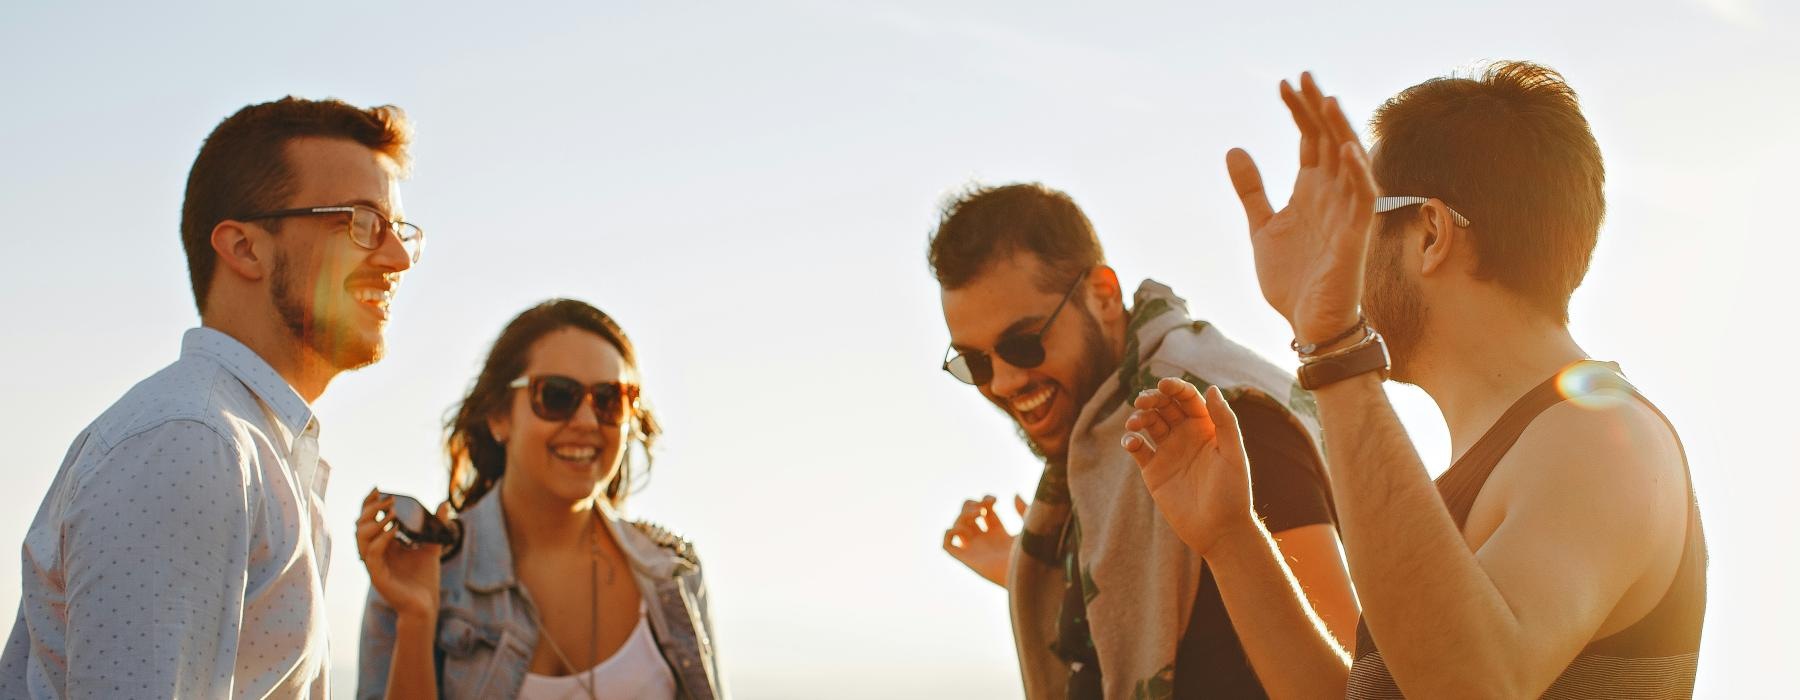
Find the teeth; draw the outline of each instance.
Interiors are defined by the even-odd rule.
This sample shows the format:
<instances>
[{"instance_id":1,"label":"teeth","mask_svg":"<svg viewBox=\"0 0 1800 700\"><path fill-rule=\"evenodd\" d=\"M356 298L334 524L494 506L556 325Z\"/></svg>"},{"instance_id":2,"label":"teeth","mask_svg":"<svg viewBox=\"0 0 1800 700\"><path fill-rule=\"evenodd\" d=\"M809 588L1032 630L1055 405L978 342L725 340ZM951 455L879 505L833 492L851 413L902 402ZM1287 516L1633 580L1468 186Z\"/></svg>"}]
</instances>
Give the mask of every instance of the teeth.
<instances>
[{"instance_id":1,"label":"teeth","mask_svg":"<svg viewBox=\"0 0 1800 700\"><path fill-rule=\"evenodd\" d=\"M1054 391L1054 387L1047 387L1041 390L1013 402L1014 409L1020 413L1029 413L1039 408L1050 398Z\"/></svg>"},{"instance_id":2,"label":"teeth","mask_svg":"<svg viewBox=\"0 0 1800 700\"><path fill-rule=\"evenodd\" d=\"M369 303L386 304L390 302L393 296L392 290L385 290L369 288L361 288L352 290L353 298L360 302Z\"/></svg>"},{"instance_id":3,"label":"teeth","mask_svg":"<svg viewBox=\"0 0 1800 700\"><path fill-rule=\"evenodd\" d=\"M559 459L578 462L590 462L598 455L598 448L589 446L552 447L552 453Z\"/></svg>"}]
</instances>

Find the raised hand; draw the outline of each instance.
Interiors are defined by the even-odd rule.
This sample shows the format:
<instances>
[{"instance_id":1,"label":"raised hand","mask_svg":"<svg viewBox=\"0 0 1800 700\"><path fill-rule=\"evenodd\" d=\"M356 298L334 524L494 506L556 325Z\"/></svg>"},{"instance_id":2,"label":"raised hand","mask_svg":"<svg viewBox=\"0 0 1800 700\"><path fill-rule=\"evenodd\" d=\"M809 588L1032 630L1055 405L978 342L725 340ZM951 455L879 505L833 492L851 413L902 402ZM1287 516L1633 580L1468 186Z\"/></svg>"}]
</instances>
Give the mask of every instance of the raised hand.
<instances>
[{"instance_id":1,"label":"raised hand","mask_svg":"<svg viewBox=\"0 0 1800 700\"><path fill-rule=\"evenodd\" d=\"M985 579L1004 587L1015 535L1007 532L994 509L996 498L988 494L980 501L966 500L958 516L943 536L943 549ZM1029 505L1021 498L1015 495L1014 502L1016 511L1023 517Z\"/></svg>"},{"instance_id":2,"label":"raised hand","mask_svg":"<svg viewBox=\"0 0 1800 700\"><path fill-rule=\"evenodd\" d=\"M427 544L409 547L396 541L396 530L387 522L392 516L393 499L382 494L377 490L372 490L365 500L357 522L356 539L358 553L369 573L371 585L400 616L435 617L438 607L441 545ZM438 507L437 516L445 520L449 514L448 502Z\"/></svg>"},{"instance_id":3,"label":"raised hand","mask_svg":"<svg viewBox=\"0 0 1800 700\"><path fill-rule=\"evenodd\" d=\"M1194 385L1177 378L1166 378L1134 399L1134 412L1127 418L1122 445L1137 463L1151 495L1176 534L1194 551L1205 558L1217 542L1236 528L1254 527L1249 469L1236 418L1217 387L1208 387L1203 398Z\"/></svg>"},{"instance_id":4,"label":"raised hand","mask_svg":"<svg viewBox=\"0 0 1800 700\"><path fill-rule=\"evenodd\" d=\"M1266 300L1288 320L1300 342L1318 342L1346 331L1358 322L1367 245L1374 220L1375 189L1367 156L1336 100L1322 95L1310 73L1304 73L1298 92L1284 80L1279 88L1300 132L1300 166L1288 204L1279 212L1272 211L1258 169L1248 153L1236 148L1227 153L1227 167L1248 219L1258 279Z\"/></svg>"}]
</instances>

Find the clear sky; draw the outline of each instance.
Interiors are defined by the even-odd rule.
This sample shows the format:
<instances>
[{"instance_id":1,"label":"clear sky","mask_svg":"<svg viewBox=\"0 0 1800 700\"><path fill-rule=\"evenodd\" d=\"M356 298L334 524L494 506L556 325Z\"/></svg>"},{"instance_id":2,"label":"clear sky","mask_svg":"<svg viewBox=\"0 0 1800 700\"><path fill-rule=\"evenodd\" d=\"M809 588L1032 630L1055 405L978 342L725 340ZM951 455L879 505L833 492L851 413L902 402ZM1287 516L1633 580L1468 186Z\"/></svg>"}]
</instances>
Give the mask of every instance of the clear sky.
<instances>
[{"instance_id":1,"label":"clear sky","mask_svg":"<svg viewBox=\"0 0 1800 700\"><path fill-rule=\"evenodd\" d=\"M1609 165L1609 214L1592 270L1573 303L1573 329L1590 354L1619 361L1682 429L1711 540L1710 606L1698 685L1704 697L1766 694L1800 656L1800 581L1792 515L1800 461L1778 436L1793 433L1796 240L1796 5L1776 0L1649 0L1633 3L1540 2L1252 3L758 3L402 3L290 4L48 3L0 0L0 397L0 543L18 543L72 437L131 384L176 358L181 332L196 323L176 231L185 175L202 137L237 107L290 94L402 105L417 123L416 176L403 187L406 215L429 231L427 256L400 287L386 362L339 378L317 405L333 476L328 503L337 543L329 582L336 688L351 689L366 581L351 540L358 502L372 485L440 500L446 479L440 425L503 323L547 296L581 297L616 315L640 346L647 389L669 428L654 478L630 510L691 535L706 563L725 667L739 698L1017 697L1020 693L1003 593L941 553L940 538L965 496L1030 494L1039 469L999 412L937 369L947 338L923 250L941 197L968 183L1038 180L1070 192L1095 223L1122 280L1161 279L1187 298L1194 313L1284 365L1288 330L1256 293L1243 219L1222 167L1227 148L1248 147L1278 196L1291 179L1296 144L1275 84L1310 68L1358 121L1398 89L1487 59L1530 58L1563 70L1579 93ZM1449 447L1435 407L1420 392L1391 390L1426 462L1441 470ZM0 556L0 610L18 597L18 559Z\"/></svg>"}]
</instances>

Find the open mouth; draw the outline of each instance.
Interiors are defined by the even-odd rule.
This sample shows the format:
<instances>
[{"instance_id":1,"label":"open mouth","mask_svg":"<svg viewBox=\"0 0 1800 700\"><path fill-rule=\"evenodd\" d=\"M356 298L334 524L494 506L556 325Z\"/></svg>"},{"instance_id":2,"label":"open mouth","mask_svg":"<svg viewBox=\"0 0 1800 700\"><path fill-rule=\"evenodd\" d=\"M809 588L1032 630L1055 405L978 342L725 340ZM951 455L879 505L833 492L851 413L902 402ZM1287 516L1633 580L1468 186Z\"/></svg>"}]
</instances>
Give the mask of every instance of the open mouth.
<instances>
[{"instance_id":1,"label":"open mouth","mask_svg":"<svg viewBox=\"0 0 1800 700\"><path fill-rule=\"evenodd\" d=\"M375 311L384 318L388 315L389 307L394 296L394 289L390 287L354 287L349 290L352 297L355 301Z\"/></svg>"},{"instance_id":2,"label":"open mouth","mask_svg":"<svg viewBox=\"0 0 1800 700\"><path fill-rule=\"evenodd\" d=\"M571 465L585 467L591 465L599 455L599 447L591 445L552 445L551 450L552 456L561 461Z\"/></svg>"},{"instance_id":3,"label":"open mouth","mask_svg":"<svg viewBox=\"0 0 1800 700\"><path fill-rule=\"evenodd\" d=\"M1053 400L1058 393L1056 386L1051 384L1011 400L1012 407L1022 426L1030 430L1048 418L1053 406Z\"/></svg>"}]
</instances>

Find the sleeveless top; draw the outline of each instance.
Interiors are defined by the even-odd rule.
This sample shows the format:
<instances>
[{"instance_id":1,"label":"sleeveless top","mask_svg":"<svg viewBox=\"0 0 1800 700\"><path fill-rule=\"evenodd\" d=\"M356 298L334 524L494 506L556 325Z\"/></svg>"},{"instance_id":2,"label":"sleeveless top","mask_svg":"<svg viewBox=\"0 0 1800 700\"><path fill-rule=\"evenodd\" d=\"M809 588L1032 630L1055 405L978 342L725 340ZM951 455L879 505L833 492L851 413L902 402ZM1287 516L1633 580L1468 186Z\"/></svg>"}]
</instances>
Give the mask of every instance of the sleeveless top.
<instances>
[{"instance_id":1,"label":"sleeveless top","mask_svg":"<svg viewBox=\"0 0 1800 700\"><path fill-rule=\"evenodd\" d=\"M518 693L519 700L588 700L587 688L592 686L598 698L675 699L676 682L666 662L660 653L641 604L639 620L633 631L617 651L595 666L576 675L556 676L528 673Z\"/></svg>"},{"instance_id":2,"label":"sleeveless top","mask_svg":"<svg viewBox=\"0 0 1800 700\"><path fill-rule=\"evenodd\" d=\"M1705 604L1707 551L1690 477L1688 481L1689 510L1685 542L1681 560L1665 595L1642 619L1609 636L1588 643L1546 691L1543 698L1690 698L1693 691ZM1565 400L1582 400L1597 396L1630 397L1650 408L1674 434L1674 427L1662 413L1621 376L1617 364L1586 361L1572 366L1531 390L1504 413L1468 452L1436 480L1436 485L1459 530L1465 527L1471 508L1494 468L1538 415ZM1346 690L1346 697L1355 700L1403 698L1366 625L1359 621L1355 656ZM1676 438L1686 468L1685 451Z\"/></svg>"}]
</instances>

